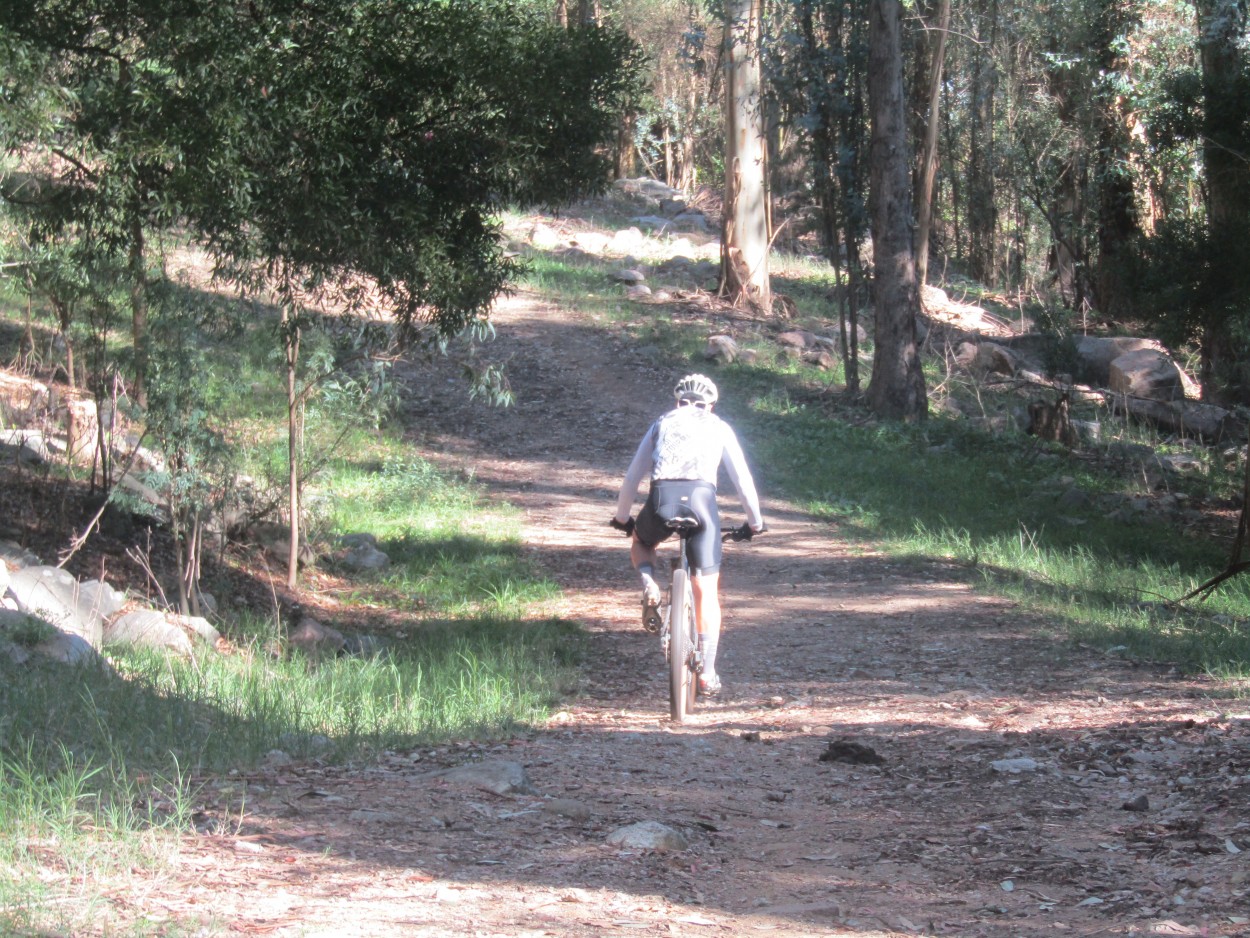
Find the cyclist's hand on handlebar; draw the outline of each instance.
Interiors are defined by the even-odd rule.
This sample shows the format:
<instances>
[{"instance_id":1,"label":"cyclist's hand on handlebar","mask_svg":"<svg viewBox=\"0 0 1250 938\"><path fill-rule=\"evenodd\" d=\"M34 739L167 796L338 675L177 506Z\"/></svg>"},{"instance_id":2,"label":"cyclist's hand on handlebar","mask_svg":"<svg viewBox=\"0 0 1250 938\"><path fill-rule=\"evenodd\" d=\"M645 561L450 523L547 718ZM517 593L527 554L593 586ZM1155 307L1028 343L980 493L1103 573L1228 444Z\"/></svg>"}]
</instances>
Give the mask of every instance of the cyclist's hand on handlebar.
<instances>
[{"instance_id":1,"label":"cyclist's hand on handlebar","mask_svg":"<svg viewBox=\"0 0 1250 938\"><path fill-rule=\"evenodd\" d=\"M631 516L624 522L618 521L614 516L609 523L611 527L622 532L627 536L631 536L634 532L635 524L635 519Z\"/></svg>"},{"instance_id":2,"label":"cyclist's hand on handlebar","mask_svg":"<svg viewBox=\"0 0 1250 938\"><path fill-rule=\"evenodd\" d=\"M749 523L744 522L741 526L730 531L722 535L722 540L747 541L751 540L755 534L762 533L768 529L763 525L757 530L752 528Z\"/></svg>"}]
</instances>

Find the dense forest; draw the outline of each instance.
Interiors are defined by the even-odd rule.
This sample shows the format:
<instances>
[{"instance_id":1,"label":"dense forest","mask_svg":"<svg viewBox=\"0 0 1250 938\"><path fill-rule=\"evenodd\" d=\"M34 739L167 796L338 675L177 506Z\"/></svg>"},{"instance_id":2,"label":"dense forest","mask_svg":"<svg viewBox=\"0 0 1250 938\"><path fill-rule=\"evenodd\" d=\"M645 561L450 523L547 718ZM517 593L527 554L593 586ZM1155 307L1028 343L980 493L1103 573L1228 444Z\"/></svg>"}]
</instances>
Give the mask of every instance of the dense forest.
<instances>
[{"instance_id":1,"label":"dense forest","mask_svg":"<svg viewBox=\"0 0 1250 938\"><path fill-rule=\"evenodd\" d=\"M7 5L0 26L4 89L0 115L9 154L47 153L44 197L31 199L28 176L6 169L5 204L34 228L8 240L8 263L70 235L70 224L93 226L136 277L148 238L175 224L191 224L233 261L275 257L280 242L346 229L339 212L375 213L373 233L397 224L396 200L416 196L393 172L376 179L378 151L420 138L438 171L418 180L414 151L406 153L409 184L425 192L466 191L478 198L568 200L612 175L650 174L681 190L725 186L728 171L726 96L745 60L758 70L754 123L764 140L750 162L767 161L768 237L782 247L811 236L849 279L852 297L870 281L872 11L892 12L899 19L906 157L912 169L912 229L920 281L963 276L1040 307L1054 329L1093 329L1147 321L1173 348L1193 351L1207 398L1242 403L1250 392L1250 374L1244 373L1250 198L1250 73L1246 3L1236 0L1066 0L1042 3L854 0L759 0L724 5L679 0L527 0L513 3L139 4L95 0L69 7L31 0ZM417 213L428 241L446 241L422 251L419 295L398 291L393 303L406 322L418 307L450 310L453 329L507 278L480 242L444 248L469 234L464 219ZM450 81L488 103L494 88L534 103L506 115L449 99ZM324 271L354 249L320 243L290 262ZM278 181L314 197L317 213L291 214L280 205ZM475 274L447 283L436 257L477 257ZM377 255L362 267L388 290L406 276ZM283 93L313 74L317 96ZM743 17L754 24L748 38L732 38ZM35 281L52 277L46 264L29 268ZM357 183L350 199L330 176ZM571 102L593 102L588 111L559 110ZM363 195L384 181L388 198Z\"/></svg>"},{"instance_id":2,"label":"dense forest","mask_svg":"<svg viewBox=\"0 0 1250 938\"><path fill-rule=\"evenodd\" d=\"M1146 324L1168 342L1195 355L1207 398L1245 403L1250 384L1245 374L1250 210L1250 75L1246 4L1232 0L1066 0L1040 3L923 1L901 5L908 155L913 167L915 244L921 280L966 277L1042 309L1044 323L1057 330L1096 330ZM856 285L872 274L862 263L870 236L870 0L786 0L764 4L762 54L771 191L780 243L811 230ZM722 71L717 13L686 3L626 2L613 12L652 54L653 76L645 109L632 125L635 149L617 162L627 172L635 155L642 167L679 187L718 182L722 145L719 134Z\"/></svg>"},{"instance_id":3,"label":"dense forest","mask_svg":"<svg viewBox=\"0 0 1250 938\"><path fill-rule=\"evenodd\" d=\"M722 220L720 293L769 314L768 252L779 248L824 256L839 284L846 387L859 391L855 320L871 309L874 348L866 402L884 417L923 418L927 403L914 330L924 282L967 282L997 294L1055 335L1147 329L1194 366L1206 401L1250 404L1250 21L1245 0L1063 0L1014 4L1005 0L729 0L724 5L675 0L473 0L251 1L240 3L18 0L0 10L0 130L6 155L0 175L5 274L51 313L65 346L65 372L103 404L122 395L179 464L209 437L191 419L195 348L210 315L166 274L165 253L182 239L208 250L219 282L282 310L278 347L286 368L291 504L298 504L302 408L325 375L301 356L308 310L324 300L381 315L393 328L357 338L360 353L385 360L388 347L486 334L490 305L517 272L498 235L501 206L566 204L619 178L647 174L693 196L715 192ZM477 392L504 398L502 376L489 368L475 375Z\"/></svg>"}]
</instances>

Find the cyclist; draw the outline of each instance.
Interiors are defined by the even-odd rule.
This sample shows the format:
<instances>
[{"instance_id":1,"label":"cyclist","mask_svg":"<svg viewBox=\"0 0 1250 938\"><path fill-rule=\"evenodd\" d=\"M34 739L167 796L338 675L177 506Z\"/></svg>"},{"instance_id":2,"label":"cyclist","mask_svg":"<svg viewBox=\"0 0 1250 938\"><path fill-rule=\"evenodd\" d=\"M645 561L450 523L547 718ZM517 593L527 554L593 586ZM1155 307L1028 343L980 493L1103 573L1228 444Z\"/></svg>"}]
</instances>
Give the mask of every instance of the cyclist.
<instances>
[{"instance_id":1,"label":"cyclist","mask_svg":"<svg viewBox=\"0 0 1250 938\"><path fill-rule=\"evenodd\" d=\"M676 406L653 423L642 440L624 478L611 526L632 535L631 560L643 579L643 625L649 632L660 629L660 590L653 576L657 545L673 534L665 522L676 516L694 514L702 524L689 543L693 590L703 667L697 686L701 696L714 696L722 686L715 669L721 623L718 589L721 558L721 534L715 487L722 462L735 485L747 517L739 536L747 538L764 529L756 488L734 430L711 410L719 398L715 384L703 374L683 376L674 389ZM649 495L636 520L629 516L643 476L650 476Z\"/></svg>"}]
</instances>

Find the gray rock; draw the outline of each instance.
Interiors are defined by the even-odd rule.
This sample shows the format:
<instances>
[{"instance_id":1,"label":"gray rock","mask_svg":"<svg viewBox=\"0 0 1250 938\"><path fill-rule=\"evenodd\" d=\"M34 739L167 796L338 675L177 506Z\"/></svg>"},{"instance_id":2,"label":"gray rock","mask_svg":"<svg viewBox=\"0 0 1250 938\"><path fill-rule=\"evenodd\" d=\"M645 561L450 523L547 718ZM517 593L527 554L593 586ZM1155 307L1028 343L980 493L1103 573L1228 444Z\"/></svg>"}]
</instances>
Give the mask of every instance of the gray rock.
<instances>
[{"instance_id":1,"label":"gray rock","mask_svg":"<svg viewBox=\"0 0 1250 938\"><path fill-rule=\"evenodd\" d=\"M1185 453L1165 454L1157 456L1158 463L1165 469L1174 473L1201 472L1204 468L1204 462L1194 455Z\"/></svg>"},{"instance_id":2,"label":"gray rock","mask_svg":"<svg viewBox=\"0 0 1250 938\"><path fill-rule=\"evenodd\" d=\"M89 604L102 618L107 619L115 615L122 610L126 602L125 593L114 589L105 582L97 579L93 579L80 583L80 597Z\"/></svg>"},{"instance_id":3,"label":"gray rock","mask_svg":"<svg viewBox=\"0 0 1250 938\"><path fill-rule=\"evenodd\" d=\"M571 799L558 798L545 802L542 807L543 812L578 821L586 821L591 819L594 813L590 807L582 802Z\"/></svg>"},{"instance_id":4,"label":"gray rock","mask_svg":"<svg viewBox=\"0 0 1250 938\"><path fill-rule=\"evenodd\" d=\"M1109 385L1110 377L1110 366L1113 361L1126 353L1146 349L1163 352L1162 344L1155 340L1135 337L1104 337L1080 336L1075 339L1075 351L1080 363L1080 371L1083 379L1091 383L1105 387Z\"/></svg>"},{"instance_id":5,"label":"gray rock","mask_svg":"<svg viewBox=\"0 0 1250 938\"><path fill-rule=\"evenodd\" d=\"M801 349L805 349L815 344L815 336L809 332L798 330L791 330L780 334L776 337L776 341L780 346L785 347Z\"/></svg>"},{"instance_id":6,"label":"gray rock","mask_svg":"<svg viewBox=\"0 0 1250 938\"><path fill-rule=\"evenodd\" d=\"M52 450L46 437L42 431L30 429L9 429L0 431L0 451L6 451L20 462L39 464L52 460Z\"/></svg>"},{"instance_id":7,"label":"gray rock","mask_svg":"<svg viewBox=\"0 0 1250 938\"><path fill-rule=\"evenodd\" d=\"M482 789L498 795L515 794L524 794L531 795L536 793L522 765L512 761L488 761L479 763L471 763L433 773L433 777L437 777L453 785Z\"/></svg>"},{"instance_id":8,"label":"gray rock","mask_svg":"<svg viewBox=\"0 0 1250 938\"><path fill-rule=\"evenodd\" d=\"M205 618L197 616L184 616L174 613L169 613L166 617L170 623L180 628L194 638L213 646L221 639L220 633Z\"/></svg>"},{"instance_id":9,"label":"gray rock","mask_svg":"<svg viewBox=\"0 0 1250 938\"><path fill-rule=\"evenodd\" d=\"M630 222L642 228L663 231L673 223L667 218L651 215L632 218Z\"/></svg>"},{"instance_id":10,"label":"gray rock","mask_svg":"<svg viewBox=\"0 0 1250 938\"><path fill-rule=\"evenodd\" d=\"M639 283L632 283L627 285L627 294L630 298L637 299L647 298L652 296L652 291L650 287L645 284Z\"/></svg>"},{"instance_id":11,"label":"gray rock","mask_svg":"<svg viewBox=\"0 0 1250 938\"><path fill-rule=\"evenodd\" d=\"M992 761L991 768L996 772L1008 774L1017 774L1037 771L1040 766L1034 759L1027 757L1018 757Z\"/></svg>"},{"instance_id":12,"label":"gray rock","mask_svg":"<svg viewBox=\"0 0 1250 938\"><path fill-rule=\"evenodd\" d=\"M644 235L636 226L616 232L609 243L610 249L618 253L627 253L639 247L644 242Z\"/></svg>"},{"instance_id":13,"label":"gray rock","mask_svg":"<svg viewBox=\"0 0 1250 938\"><path fill-rule=\"evenodd\" d=\"M633 284L641 284L646 280L645 276L640 270L629 268L616 270L612 275L612 279L620 283Z\"/></svg>"},{"instance_id":14,"label":"gray rock","mask_svg":"<svg viewBox=\"0 0 1250 938\"><path fill-rule=\"evenodd\" d=\"M32 553L19 545L12 542L0 542L0 558L7 566L10 573L26 567L39 565L41 561Z\"/></svg>"},{"instance_id":15,"label":"gray rock","mask_svg":"<svg viewBox=\"0 0 1250 938\"><path fill-rule=\"evenodd\" d=\"M190 656L194 649L190 634L178 625L169 621L164 613L149 609L140 609L125 614L110 622L104 634L105 645L124 644L171 651L179 655Z\"/></svg>"},{"instance_id":16,"label":"gray rock","mask_svg":"<svg viewBox=\"0 0 1250 938\"><path fill-rule=\"evenodd\" d=\"M672 221L678 230L704 233L710 231L710 226L704 213L693 211L688 211L677 215Z\"/></svg>"},{"instance_id":17,"label":"gray rock","mask_svg":"<svg viewBox=\"0 0 1250 938\"><path fill-rule=\"evenodd\" d=\"M347 569L357 571L375 571L387 568L390 564L390 556L367 543L362 543L340 555L337 559L340 565Z\"/></svg>"},{"instance_id":18,"label":"gray rock","mask_svg":"<svg viewBox=\"0 0 1250 938\"><path fill-rule=\"evenodd\" d=\"M338 539L338 543L344 547L351 549L356 548L362 545L366 545L376 549L379 546L375 535L370 532L355 532L342 535Z\"/></svg>"},{"instance_id":19,"label":"gray rock","mask_svg":"<svg viewBox=\"0 0 1250 938\"><path fill-rule=\"evenodd\" d=\"M674 829L655 821L644 821L612 831L607 838L607 843L612 846L668 852L679 852L688 849L689 844L685 837Z\"/></svg>"},{"instance_id":20,"label":"gray rock","mask_svg":"<svg viewBox=\"0 0 1250 938\"><path fill-rule=\"evenodd\" d=\"M1084 508L1090 504L1090 499L1089 495L1080 489L1074 487L1066 490L1058 499L1058 503L1061 508L1068 509Z\"/></svg>"},{"instance_id":21,"label":"gray rock","mask_svg":"<svg viewBox=\"0 0 1250 938\"><path fill-rule=\"evenodd\" d=\"M1152 349L1139 349L1120 356L1113 360L1109 367L1109 387L1114 392L1148 400L1161 401L1184 400L1185 393L1180 369L1166 353Z\"/></svg>"},{"instance_id":22,"label":"gray rock","mask_svg":"<svg viewBox=\"0 0 1250 938\"><path fill-rule=\"evenodd\" d=\"M704 353L705 358L719 363L726 364L732 363L738 358L739 349L734 339L728 335L712 335L708 340Z\"/></svg>"},{"instance_id":23,"label":"gray rock","mask_svg":"<svg viewBox=\"0 0 1250 938\"><path fill-rule=\"evenodd\" d=\"M18 609L45 619L66 633L79 636L93 648L100 648L103 634L103 617L93 605L91 596L83 596L79 583L66 571L52 566L29 566L10 575L9 590L16 600Z\"/></svg>"},{"instance_id":24,"label":"gray rock","mask_svg":"<svg viewBox=\"0 0 1250 938\"><path fill-rule=\"evenodd\" d=\"M38 654L64 664L75 665L86 665L99 662L100 660L97 649L86 641L82 636L58 630L54 637L37 645L34 649Z\"/></svg>"},{"instance_id":25,"label":"gray rock","mask_svg":"<svg viewBox=\"0 0 1250 938\"><path fill-rule=\"evenodd\" d=\"M333 656L343 649L346 643L344 636L336 630L323 624L309 616L304 616L288 637L289 644L311 656L315 657L324 655Z\"/></svg>"}]
</instances>

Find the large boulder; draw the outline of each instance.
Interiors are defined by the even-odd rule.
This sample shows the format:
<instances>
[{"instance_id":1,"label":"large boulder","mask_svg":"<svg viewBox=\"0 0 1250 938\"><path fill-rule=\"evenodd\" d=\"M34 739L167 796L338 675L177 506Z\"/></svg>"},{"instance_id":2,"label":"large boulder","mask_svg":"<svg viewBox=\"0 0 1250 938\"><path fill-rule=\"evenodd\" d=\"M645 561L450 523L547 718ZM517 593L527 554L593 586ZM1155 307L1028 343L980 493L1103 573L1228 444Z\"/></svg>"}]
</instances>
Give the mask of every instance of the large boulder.
<instances>
[{"instance_id":1,"label":"large boulder","mask_svg":"<svg viewBox=\"0 0 1250 938\"><path fill-rule=\"evenodd\" d=\"M177 654L188 656L193 653L193 642L187 631L168 620L165 614L155 610L141 609L126 613L110 623L105 633L105 644L125 644L171 651Z\"/></svg>"},{"instance_id":2,"label":"large boulder","mask_svg":"<svg viewBox=\"0 0 1250 938\"><path fill-rule=\"evenodd\" d=\"M704 357L709 360L724 364L732 363L738 358L739 348L732 336L725 334L709 336L704 353Z\"/></svg>"},{"instance_id":3,"label":"large boulder","mask_svg":"<svg viewBox=\"0 0 1250 938\"><path fill-rule=\"evenodd\" d=\"M1152 339L1124 336L1108 337L1080 336L1075 339L1074 347L1078 361L1079 377L1090 383L1107 388L1110 384L1111 363L1125 354L1142 350L1149 350L1161 353L1165 351L1161 343Z\"/></svg>"},{"instance_id":4,"label":"large boulder","mask_svg":"<svg viewBox=\"0 0 1250 938\"><path fill-rule=\"evenodd\" d=\"M1142 348L1118 356L1110 363L1108 387L1114 392L1131 397L1157 401L1171 401L1185 399L1185 389L1181 370L1167 354L1156 349Z\"/></svg>"},{"instance_id":5,"label":"large boulder","mask_svg":"<svg viewBox=\"0 0 1250 938\"><path fill-rule=\"evenodd\" d=\"M36 565L19 569L10 576L9 590L16 600L18 610L43 619L67 634L77 636L93 648L98 649L102 643L104 618L100 611L97 594L90 590L85 593L75 578L65 570L45 565Z\"/></svg>"}]
</instances>

